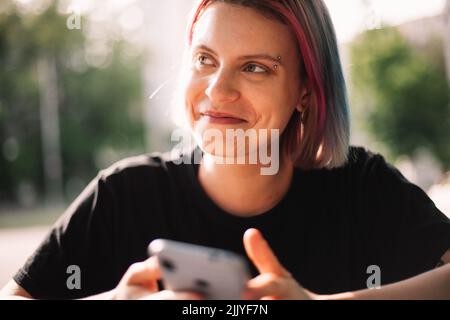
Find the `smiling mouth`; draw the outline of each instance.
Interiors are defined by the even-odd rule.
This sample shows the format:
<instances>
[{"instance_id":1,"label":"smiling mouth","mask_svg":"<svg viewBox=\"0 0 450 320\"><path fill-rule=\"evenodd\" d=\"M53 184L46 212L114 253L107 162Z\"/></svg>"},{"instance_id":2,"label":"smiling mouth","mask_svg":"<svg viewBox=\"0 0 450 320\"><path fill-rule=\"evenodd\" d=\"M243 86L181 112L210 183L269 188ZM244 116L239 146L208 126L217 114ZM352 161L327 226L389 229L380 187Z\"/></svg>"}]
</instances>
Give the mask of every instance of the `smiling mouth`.
<instances>
[{"instance_id":1,"label":"smiling mouth","mask_svg":"<svg viewBox=\"0 0 450 320\"><path fill-rule=\"evenodd\" d=\"M228 114L220 113L204 112L206 113L201 113L201 116L207 119L209 123L222 124L238 124L243 123L248 121L245 120Z\"/></svg>"}]
</instances>

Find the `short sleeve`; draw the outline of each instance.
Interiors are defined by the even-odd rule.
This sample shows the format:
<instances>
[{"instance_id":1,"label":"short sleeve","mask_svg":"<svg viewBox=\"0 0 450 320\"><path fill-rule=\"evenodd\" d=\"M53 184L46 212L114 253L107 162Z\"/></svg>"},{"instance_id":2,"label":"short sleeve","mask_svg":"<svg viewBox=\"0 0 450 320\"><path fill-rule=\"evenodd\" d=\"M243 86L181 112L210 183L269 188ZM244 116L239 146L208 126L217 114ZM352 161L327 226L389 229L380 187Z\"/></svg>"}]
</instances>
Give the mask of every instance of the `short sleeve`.
<instances>
[{"instance_id":1,"label":"short sleeve","mask_svg":"<svg viewBox=\"0 0 450 320\"><path fill-rule=\"evenodd\" d=\"M381 268L381 273L384 278L383 284L400 281L435 268L443 255L450 247L450 220L437 208L433 202L423 190L409 181L394 167L386 162L381 156L376 155L371 167L368 200L369 205L367 209L370 213L369 229L370 247L376 253L385 269Z\"/></svg>"},{"instance_id":2,"label":"short sleeve","mask_svg":"<svg viewBox=\"0 0 450 320\"><path fill-rule=\"evenodd\" d=\"M111 187L100 173L84 190L54 225L38 248L28 259L25 264L14 276L15 282L25 289L35 299L70 299L79 298L110 290L113 275L111 271L113 244L111 237L111 230L112 226L111 217L116 209L115 198Z\"/></svg>"}]
</instances>

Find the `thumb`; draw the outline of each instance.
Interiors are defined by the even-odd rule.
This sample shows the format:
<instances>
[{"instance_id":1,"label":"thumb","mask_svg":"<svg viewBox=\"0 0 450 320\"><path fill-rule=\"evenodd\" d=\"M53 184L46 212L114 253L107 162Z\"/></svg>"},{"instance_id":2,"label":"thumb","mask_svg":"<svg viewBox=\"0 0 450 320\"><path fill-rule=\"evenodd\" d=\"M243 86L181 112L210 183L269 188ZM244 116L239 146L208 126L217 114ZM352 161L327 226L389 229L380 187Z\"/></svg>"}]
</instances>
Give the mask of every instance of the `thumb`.
<instances>
[{"instance_id":1,"label":"thumb","mask_svg":"<svg viewBox=\"0 0 450 320\"><path fill-rule=\"evenodd\" d=\"M279 276L290 276L290 274L280 263L271 249L269 245L262 235L259 230L255 229L248 229L244 235L244 246L248 256L260 273L270 273L275 274Z\"/></svg>"},{"instance_id":2,"label":"thumb","mask_svg":"<svg viewBox=\"0 0 450 320\"><path fill-rule=\"evenodd\" d=\"M161 275L158 262L157 257L153 256L146 260L145 261L136 263L131 266L123 277L123 281L128 285L140 285L145 286L152 290L157 290L157 285L156 281L161 278Z\"/></svg>"}]
</instances>

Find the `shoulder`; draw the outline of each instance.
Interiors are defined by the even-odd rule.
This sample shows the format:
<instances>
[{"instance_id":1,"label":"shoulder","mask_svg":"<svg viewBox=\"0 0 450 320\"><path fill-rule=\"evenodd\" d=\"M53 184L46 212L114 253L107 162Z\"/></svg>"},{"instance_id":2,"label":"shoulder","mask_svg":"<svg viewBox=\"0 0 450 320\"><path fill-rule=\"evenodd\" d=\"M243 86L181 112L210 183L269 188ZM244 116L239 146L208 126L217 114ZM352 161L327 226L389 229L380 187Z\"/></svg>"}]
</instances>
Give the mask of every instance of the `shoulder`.
<instances>
[{"instance_id":1,"label":"shoulder","mask_svg":"<svg viewBox=\"0 0 450 320\"><path fill-rule=\"evenodd\" d=\"M178 163L179 155L170 151L166 152L154 152L125 158L100 171L97 178L100 180L107 182L116 182L120 181L124 182L139 181L149 181L157 179L163 179L173 175ZM184 167L181 169L186 169L186 166L181 165L178 167Z\"/></svg>"},{"instance_id":2,"label":"shoulder","mask_svg":"<svg viewBox=\"0 0 450 320\"><path fill-rule=\"evenodd\" d=\"M349 149L348 160L344 168L353 169L361 169L370 171L375 170L381 166L387 166L385 158L380 154L372 151L360 146L351 146Z\"/></svg>"},{"instance_id":3,"label":"shoulder","mask_svg":"<svg viewBox=\"0 0 450 320\"><path fill-rule=\"evenodd\" d=\"M189 165L176 165L176 160L179 156L174 155L170 152L152 152L122 159L99 171L97 175L69 206L64 216L75 216L79 219L90 218L94 213L98 217L125 216L121 212L135 212L139 210L146 210L151 206L156 206L167 200L171 195L184 194L178 190L183 186L181 180L189 169Z\"/></svg>"},{"instance_id":4,"label":"shoulder","mask_svg":"<svg viewBox=\"0 0 450 320\"><path fill-rule=\"evenodd\" d=\"M337 179L341 179L338 181L344 181L346 186L351 189L354 194L359 194L366 198L367 202L380 202L401 203L415 197L429 203L429 199L421 188L410 181L392 164L381 154L371 151L364 147L356 146L352 146L349 150L348 159L347 163L342 167L335 170L336 174L330 175Z\"/></svg>"},{"instance_id":5,"label":"shoulder","mask_svg":"<svg viewBox=\"0 0 450 320\"><path fill-rule=\"evenodd\" d=\"M333 180L338 179L343 179L348 183L365 183L372 182L375 180L389 176L396 179L403 179L403 178L399 171L385 160L384 156L360 146L351 146L348 151L348 158L346 163L340 167L329 169L310 170L313 175L317 174L323 177L329 178Z\"/></svg>"},{"instance_id":6,"label":"shoulder","mask_svg":"<svg viewBox=\"0 0 450 320\"><path fill-rule=\"evenodd\" d=\"M369 202L382 202L394 206L408 206L412 212L411 206L415 206L415 209L435 206L424 190L417 185L410 181L393 165L387 161L381 154L373 152L362 147L350 147L349 158L347 165L345 166L356 185L358 190L366 194Z\"/></svg>"},{"instance_id":7,"label":"shoulder","mask_svg":"<svg viewBox=\"0 0 450 320\"><path fill-rule=\"evenodd\" d=\"M192 193L196 178L196 165L201 153L199 148L189 149L182 150L174 149L167 152L153 152L123 159L100 171L95 180L92 187L94 191L93 197L97 193L102 193L118 206L148 207L149 205L154 206L165 206L174 201L181 202L189 198Z\"/></svg>"},{"instance_id":8,"label":"shoulder","mask_svg":"<svg viewBox=\"0 0 450 320\"><path fill-rule=\"evenodd\" d=\"M352 146L349 150L348 163L342 168L345 170L367 182L382 182L380 181L395 183L395 182L402 183L409 183L396 167L387 161L384 156L380 154L359 146Z\"/></svg>"},{"instance_id":9,"label":"shoulder","mask_svg":"<svg viewBox=\"0 0 450 320\"><path fill-rule=\"evenodd\" d=\"M108 167L100 171L100 174L104 177L111 177L117 175L125 174L130 172L146 170L151 170L155 171L166 170L167 163L171 161L171 157L170 152L163 153L161 152L153 152L151 153L138 155L122 159L114 163Z\"/></svg>"}]
</instances>

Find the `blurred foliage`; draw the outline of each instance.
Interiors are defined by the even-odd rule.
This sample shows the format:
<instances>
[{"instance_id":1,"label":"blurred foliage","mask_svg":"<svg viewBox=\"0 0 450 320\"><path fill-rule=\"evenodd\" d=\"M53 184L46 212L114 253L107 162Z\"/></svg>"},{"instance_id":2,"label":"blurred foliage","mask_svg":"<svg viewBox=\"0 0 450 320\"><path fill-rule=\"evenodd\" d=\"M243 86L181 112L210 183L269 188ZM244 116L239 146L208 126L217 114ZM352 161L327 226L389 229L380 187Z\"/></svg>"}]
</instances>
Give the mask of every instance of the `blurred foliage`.
<instances>
[{"instance_id":1,"label":"blurred foliage","mask_svg":"<svg viewBox=\"0 0 450 320\"><path fill-rule=\"evenodd\" d=\"M382 29L367 31L354 41L350 49L352 68L352 100L357 113L362 114L362 119L374 139L383 143L394 158L403 155L413 157L419 148L424 147L434 155L444 169L450 169L450 119L449 88L446 78L444 63L443 46L441 39L429 39L428 45L420 50L410 45L395 28Z\"/></svg>"},{"instance_id":2,"label":"blurred foliage","mask_svg":"<svg viewBox=\"0 0 450 320\"><path fill-rule=\"evenodd\" d=\"M86 37L82 30L69 30L66 26L67 17L57 12L57 2L51 4L42 14L23 14L10 0L0 13L0 205L6 202L16 202L20 185L26 182L42 197L45 189L41 146L39 92L37 69L37 61L44 56L54 58L57 72L61 147L63 171L63 181L66 187L74 176L81 186L91 180L103 164L100 160L102 150L110 150L140 152L144 151L144 126L142 120L142 92L141 71L142 61L139 57L131 59L125 54L128 44L120 40L116 40L112 43L108 63L100 67L89 65L84 58L86 53Z\"/></svg>"}]
</instances>

